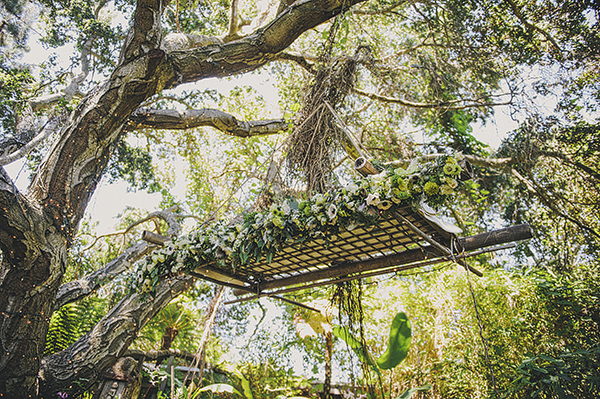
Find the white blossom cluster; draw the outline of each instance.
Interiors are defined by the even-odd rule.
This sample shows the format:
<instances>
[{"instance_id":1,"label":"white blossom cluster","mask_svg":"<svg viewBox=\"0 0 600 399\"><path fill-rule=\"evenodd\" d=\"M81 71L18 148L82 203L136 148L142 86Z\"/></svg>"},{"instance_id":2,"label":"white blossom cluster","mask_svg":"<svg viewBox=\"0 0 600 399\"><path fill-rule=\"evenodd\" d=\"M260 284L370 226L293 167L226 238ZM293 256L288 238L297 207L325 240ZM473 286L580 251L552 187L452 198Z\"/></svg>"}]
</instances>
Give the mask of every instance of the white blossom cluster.
<instances>
[{"instance_id":1,"label":"white blossom cluster","mask_svg":"<svg viewBox=\"0 0 600 399\"><path fill-rule=\"evenodd\" d=\"M437 206L454 194L459 186L458 177L462 171L456 157L445 156L423 165L413 161L408 167L384 171L379 174L355 181L339 190L313 196L307 200L285 199L279 204L273 204L268 210L246 214L243 222L235 224L218 221L176 239L137 263L131 282L132 289L144 292L152 292L161 278L186 272L210 263L234 273L236 267L263 259L270 261L277 251L287 243L319 238L326 238L357 227L375 224L382 214L398 207L419 203L424 196L428 202Z\"/></svg>"}]
</instances>

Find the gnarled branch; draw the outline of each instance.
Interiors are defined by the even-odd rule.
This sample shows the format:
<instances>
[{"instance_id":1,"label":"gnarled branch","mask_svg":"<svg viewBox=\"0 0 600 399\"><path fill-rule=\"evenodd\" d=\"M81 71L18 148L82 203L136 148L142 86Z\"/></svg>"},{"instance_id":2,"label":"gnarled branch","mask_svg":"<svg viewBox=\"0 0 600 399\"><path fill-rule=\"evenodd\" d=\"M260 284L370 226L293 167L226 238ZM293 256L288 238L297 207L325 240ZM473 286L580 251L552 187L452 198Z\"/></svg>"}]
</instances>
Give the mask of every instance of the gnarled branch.
<instances>
[{"instance_id":1,"label":"gnarled branch","mask_svg":"<svg viewBox=\"0 0 600 399\"><path fill-rule=\"evenodd\" d=\"M146 242L138 242L124 251L123 253L103 267L85 276L78 280L69 282L60 286L57 293L54 308L56 310L68 303L74 302L94 292L102 285L111 280L117 275L125 271L135 262L154 249L155 247L150 245ZM144 218L131 224L125 231L119 234L126 234L137 225L156 218L161 218L169 225L167 233L169 237L175 237L181 232L181 226L177 219L178 215L173 214L177 207L172 207L164 210L152 212ZM97 240L91 245L93 246Z\"/></svg>"},{"instance_id":2,"label":"gnarled branch","mask_svg":"<svg viewBox=\"0 0 600 399\"><path fill-rule=\"evenodd\" d=\"M75 397L90 387L106 369L112 366L116 360L124 355L140 330L145 326L147 322L174 298L191 287L194 281L194 277L186 276L178 276L160 282L153 297L143 296L137 293L131 294L123 299L105 316L98 323L92 330L66 349L60 352L47 356L42 360L39 374L40 388L40 397L55 398L59 392L67 392L71 397ZM64 388L72 386L70 392Z\"/></svg>"},{"instance_id":3,"label":"gnarled branch","mask_svg":"<svg viewBox=\"0 0 600 399\"><path fill-rule=\"evenodd\" d=\"M134 130L146 128L159 129L186 129L207 126L213 127L223 132L234 136L243 137L248 137L262 135L276 134L288 128L288 124L284 119L280 119L259 121L240 121L232 115L216 109L207 108L203 109L178 111L176 110L165 110L144 108L140 108L130 116L126 129L129 130Z\"/></svg>"},{"instance_id":4,"label":"gnarled branch","mask_svg":"<svg viewBox=\"0 0 600 399\"><path fill-rule=\"evenodd\" d=\"M77 301L84 297L89 295L97 290L102 284L111 280L117 275L124 272L129 269L132 264L151 251L151 246L144 242L139 242L128 248L120 255L101 268L85 276L80 279L63 284L59 287L54 305L54 310L58 310L63 305Z\"/></svg>"},{"instance_id":5,"label":"gnarled branch","mask_svg":"<svg viewBox=\"0 0 600 399\"><path fill-rule=\"evenodd\" d=\"M272 60L276 59L277 55L291 44L304 32L326 21L355 4L361 3L366 0L302 0L294 3L286 9L267 25L248 36L241 39L220 45L214 45L183 51L173 51L170 55L173 67L178 73L178 81L170 83L173 86L182 83L194 82L209 77L223 77L238 73L252 71Z\"/></svg>"},{"instance_id":6,"label":"gnarled branch","mask_svg":"<svg viewBox=\"0 0 600 399\"><path fill-rule=\"evenodd\" d=\"M60 128L60 124L65 121L63 115L59 115L51 118L43 127L37 135L30 141L15 151L4 155L0 157L0 165L7 165L25 156L37 147L37 146Z\"/></svg>"}]
</instances>

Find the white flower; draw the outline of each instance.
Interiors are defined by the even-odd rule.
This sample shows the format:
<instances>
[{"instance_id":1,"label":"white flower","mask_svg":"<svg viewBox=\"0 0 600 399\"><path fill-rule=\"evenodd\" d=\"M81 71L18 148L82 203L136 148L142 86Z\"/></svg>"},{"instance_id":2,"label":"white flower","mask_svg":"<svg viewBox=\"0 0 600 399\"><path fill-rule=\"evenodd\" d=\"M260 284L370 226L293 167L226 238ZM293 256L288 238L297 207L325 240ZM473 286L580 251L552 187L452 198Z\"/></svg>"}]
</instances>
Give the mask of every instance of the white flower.
<instances>
[{"instance_id":1,"label":"white flower","mask_svg":"<svg viewBox=\"0 0 600 399\"><path fill-rule=\"evenodd\" d=\"M330 204L327 211L327 215L331 220L335 218L337 214L337 208L335 204Z\"/></svg>"},{"instance_id":2,"label":"white flower","mask_svg":"<svg viewBox=\"0 0 600 399\"><path fill-rule=\"evenodd\" d=\"M353 182L351 183L344 188L352 195L356 193L357 190L358 192L359 187Z\"/></svg>"},{"instance_id":3,"label":"white flower","mask_svg":"<svg viewBox=\"0 0 600 399\"><path fill-rule=\"evenodd\" d=\"M164 262L165 258L165 255L161 253L157 252L154 252L151 256L152 262L155 263L155 264Z\"/></svg>"},{"instance_id":4,"label":"white flower","mask_svg":"<svg viewBox=\"0 0 600 399\"><path fill-rule=\"evenodd\" d=\"M191 244L191 241L188 236L184 236L180 238L177 241L178 246L182 247L183 246Z\"/></svg>"},{"instance_id":5,"label":"white flower","mask_svg":"<svg viewBox=\"0 0 600 399\"><path fill-rule=\"evenodd\" d=\"M175 250L175 244L171 241L168 242L164 244L166 245L164 246L162 251L167 255L171 255Z\"/></svg>"},{"instance_id":6,"label":"white flower","mask_svg":"<svg viewBox=\"0 0 600 399\"><path fill-rule=\"evenodd\" d=\"M315 204L314 203L311 207L311 210L313 214L315 214L319 212L321 208L320 207L319 205Z\"/></svg>"},{"instance_id":7,"label":"white flower","mask_svg":"<svg viewBox=\"0 0 600 399\"><path fill-rule=\"evenodd\" d=\"M366 199L367 205L371 205L376 206L380 203L379 193L372 193L368 195Z\"/></svg>"},{"instance_id":8,"label":"white flower","mask_svg":"<svg viewBox=\"0 0 600 399\"><path fill-rule=\"evenodd\" d=\"M281 209L284 215L289 215L291 211L291 208L288 201L285 201L282 205Z\"/></svg>"}]
</instances>

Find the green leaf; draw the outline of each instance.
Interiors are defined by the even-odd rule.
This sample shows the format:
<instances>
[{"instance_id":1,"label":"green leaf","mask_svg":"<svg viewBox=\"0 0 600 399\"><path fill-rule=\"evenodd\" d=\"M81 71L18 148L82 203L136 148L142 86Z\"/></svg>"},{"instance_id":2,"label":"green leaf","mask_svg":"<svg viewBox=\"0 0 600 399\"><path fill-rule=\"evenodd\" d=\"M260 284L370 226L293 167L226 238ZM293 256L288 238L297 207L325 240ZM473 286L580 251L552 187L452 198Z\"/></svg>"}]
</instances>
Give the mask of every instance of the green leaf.
<instances>
[{"instance_id":1,"label":"green leaf","mask_svg":"<svg viewBox=\"0 0 600 399\"><path fill-rule=\"evenodd\" d=\"M429 384L419 387L411 388L402 393L397 399L410 399L413 395L414 393L419 392L427 391L431 389L433 387Z\"/></svg>"},{"instance_id":2,"label":"green leaf","mask_svg":"<svg viewBox=\"0 0 600 399\"><path fill-rule=\"evenodd\" d=\"M363 346L362 343L351 334L346 327L335 326L333 329L333 335L343 340L355 353L362 362L370 366L379 374L379 370L377 365L368 351L366 347Z\"/></svg>"},{"instance_id":3,"label":"green leaf","mask_svg":"<svg viewBox=\"0 0 600 399\"><path fill-rule=\"evenodd\" d=\"M387 370L394 368L402 361L405 359L410 348L411 338L411 326L408 317L404 312L399 312L394 318L390 330L389 343L386 351L377 361L378 366L382 369Z\"/></svg>"},{"instance_id":4,"label":"green leaf","mask_svg":"<svg viewBox=\"0 0 600 399\"><path fill-rule=\"evenodd\" d=\"M204 387L198 390L198 392L201 392L210 391L214 393L232 393L240 396L244 396L232 386L228 384L218 383L216 384L212 384Z\"/></svg>"},{"instance_id":5,"label":"green leaf","mask_svg":"<svg viewBox=\"0 0 600 399\"><path fill-rule=\"evenodd\" d=\"M240 374L239 376L241 380L241 384L243 389L244 395L246 399L253 399L253 395L250 386L250 381L246 378Z\"/></svg>"}]
</instances>

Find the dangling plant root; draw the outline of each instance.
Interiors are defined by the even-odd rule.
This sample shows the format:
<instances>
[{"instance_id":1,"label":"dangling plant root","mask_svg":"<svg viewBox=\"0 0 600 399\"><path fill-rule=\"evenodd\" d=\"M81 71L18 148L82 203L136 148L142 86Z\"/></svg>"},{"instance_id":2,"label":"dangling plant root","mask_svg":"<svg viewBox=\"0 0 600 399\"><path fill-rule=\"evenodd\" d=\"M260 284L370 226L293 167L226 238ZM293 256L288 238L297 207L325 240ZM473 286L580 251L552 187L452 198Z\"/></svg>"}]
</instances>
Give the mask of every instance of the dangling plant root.
<instances>
[{"instance_id":1,"label":"dangling plant root","mask_svg":"<svg viewBox=\"0 0 600 399\"><path fill-rule=\"evenodd\" d=\"M306 91L295 128L290 137L287 159L287 164L292 178L305 180L308 193L325 192L335 184L335 178L332 172L336 153L343 150L344 135L335 122L335 117L330 110L335 110L342 106L345 99L355 83L356 68L361 59L361 55L366 47L360 47L354 56L337 61L332 64L323 66L319 69L313 82Z\"/></svg>"},{"instance_id":2,"label":"dangling plant root","mask_svg":"<svg viewBox=\"0 0 600 399\"><path fill-rule=\"evenodd\" d=\"M364 332L364 314L362 304L362 281L358 279L336 284L334 290L331 301L338 309L339 325L346 325L349 332L360 341L363 353L363 360L370 356L368 352ZM372 368L365 362L361 362L361 366L365 380L367 383L370 397L375 397L373 387L368 383L371 379Z\"/></svg>"}]
</instances>

